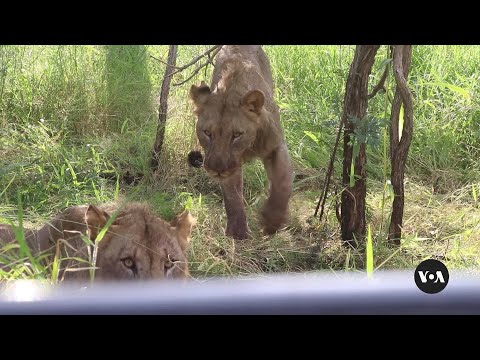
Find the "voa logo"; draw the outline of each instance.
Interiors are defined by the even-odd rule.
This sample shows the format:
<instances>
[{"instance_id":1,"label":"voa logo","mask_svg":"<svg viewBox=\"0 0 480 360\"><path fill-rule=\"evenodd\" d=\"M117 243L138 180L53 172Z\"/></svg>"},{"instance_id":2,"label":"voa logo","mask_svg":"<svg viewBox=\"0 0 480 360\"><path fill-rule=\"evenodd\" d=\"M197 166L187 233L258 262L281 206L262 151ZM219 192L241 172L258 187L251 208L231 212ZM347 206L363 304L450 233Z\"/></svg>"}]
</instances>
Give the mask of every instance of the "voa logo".
<instances>
[{"instance_id":1,"label":"voa logo","mask_svg":"<svg viewBox=\"0 0 480 360\"><path fill-rule=\"evenodd\" d=\"M436 271L435 275L433 272L427 271L418 271L420 279L422 283L426 283L428 281L432 281L435 283L439 282L441 283L445 283L445 280L441 271Z\"/></svg>"},{"instance_id":2,"label":"voa logo","mask_svg":"<svg viewBox=\"0 0 480 360\"><path fill-rule=\"evenodd\" d=\"M415 270L414 277L415 282L418 288L422 291L429 294L433 294L437 293L441 291L447 286L449 279L449 273L447 267L441 262L437 260L432 259L428 259L420 263Z\"/></svg>"}]
</instances>

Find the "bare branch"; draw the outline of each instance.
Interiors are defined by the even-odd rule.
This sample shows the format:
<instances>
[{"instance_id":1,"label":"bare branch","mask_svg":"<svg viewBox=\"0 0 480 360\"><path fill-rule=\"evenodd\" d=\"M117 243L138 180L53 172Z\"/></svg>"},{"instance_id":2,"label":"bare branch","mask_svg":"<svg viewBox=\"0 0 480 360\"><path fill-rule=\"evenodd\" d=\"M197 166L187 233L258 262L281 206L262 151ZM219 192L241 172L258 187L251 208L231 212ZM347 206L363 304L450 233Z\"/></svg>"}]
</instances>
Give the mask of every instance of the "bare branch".
<instances>
[{"instance_id":1,"label":"bare branch","mask_svg":"<svg viewBox=\"0 0 480 360\"><path fill-rule=\"evenodd\" d=\"M388 73L389 69L388 63L385 67L384 73L383 73L381 78L379 82L374 88L370 94L368 95L368 99L370 99L374 97L378 92L380 90L386 91L386 90L384 86Z\"/></svg>"},{"instance_id":2,"label":"bare branch","mask_svg":"<svg viewBox=\"0 0 480 360\"><path fill-rule=\"evenodd\" d=\"M338 186L335 182L334 184L334 188L335 206L335 214L338 222L341 223L341 205L339 201L338 200Z\"/></svg>"},{"instance_id":3,"label":"bare branch","mask_svg":"<svg viewBox=\"0 0 480 360\"><path fill-rule=\"evenodd\" d=\"M193 74L184 81L177 83L171 84L174 86L178 86L183 84L189 80L208 64L213 64L213 59L217 53L222 49L222 45L216 45L195 58L190 62L182 66L178 66L172 65L167 62L152 55L148 55L155 60L165 65L170 68L175 69L173 72L165 74L165 77L170 77L184 70L198 62L201 58L207 56L207 61L196 69Z\"/></svg>"},{"instance_id":4,"label":"bare branch","mask_svg":"<svg viewBox=\"0 0 480 360\"><path fill-rule=\"evenodd\" d=\"M218 47L215 51L208 55L208 57L207 61L195 69L191 75L186 79L180 82L171 84L174 86L178 86L182 85L192 79L201 69L205 67L209 64L213 64L213 61L212 61L216 54L220 51L221 47Z\"/></svg>"},{"instance_id":5,"label":"bare branch","mask_svg":"<svg viewBox=\"0 0 480 360\"><path fill-rule=\"evenodd\" d=\"M148 55L152 58L171 68L177 69L181 68L170 64L167 62L152 55Z\"/></svg>"},{"instance_id":6,"label":"bare branch","mask_svg":"<svg viewBox=\"0 0 480 360\"><path fill-rule=\"evenodd\" d=\"M333 170L334 163L336 152L338 146L342 131L343 127L343 120L341 117L336 139L336 140L331 157L324 184L324 189L322 195L319 200L313 217L316 217L321 203L321 208L319 220L321 221L324 211L324 207L327 195L330 182L331 175Z\"/></svg>"},{"instance_id":7,"label":"bare branch","mask_svg":"<svg viewBox=\"0 0 480 360\"><path fill-rule=\"evenodd\" d=\"M175 86L179 86L182 85L187 82L191 79L203 68L209 63L207 62L200 66L186 79L178 83L174 83L171 85Z\"/></svg>"},{"instance_id":8,"label":"bare branch","mask_svg":"<svg viewBox=\"0 0 480 360\"><path fill-rule=\"evenodd\" d=\"M221 45L216 45L205 52L198 56L188 63L180 67L176 68L177 69L173 72L165 76L172 76L178 73L194 64L198 62L201 58L206 56L215 50L220 48L223 46Z\"/></svg>"},{"instance_id":9,"label":"bare branch","mask_svg":"<svg viewBox=\"0 0 480 360\"><path fill-rule=\"evenodd\" d=\"M212 64L213 65L214 65L213 62L214 57L217 55L220 50L221 50L222 46L219 46L216 50L211 53L210 52L207 56L208 59L207 62Z\"/></svg>"}]
</instances>

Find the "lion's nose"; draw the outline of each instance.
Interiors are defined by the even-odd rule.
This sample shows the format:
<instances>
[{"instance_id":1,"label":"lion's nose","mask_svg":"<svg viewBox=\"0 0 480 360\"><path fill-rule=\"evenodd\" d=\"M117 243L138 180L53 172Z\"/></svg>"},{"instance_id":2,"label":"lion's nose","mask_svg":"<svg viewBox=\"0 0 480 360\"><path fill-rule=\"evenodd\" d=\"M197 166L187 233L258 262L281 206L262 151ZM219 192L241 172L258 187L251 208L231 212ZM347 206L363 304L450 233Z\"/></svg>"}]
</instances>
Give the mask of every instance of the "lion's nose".
<instances>
[{"instance_id":1,"label":"lion's nose","mask_svg":"<svg viewBox=\"0 0 480 360\"><path fill-rule=\"evenodd\" d=\"M228 176L230 174L226 171L216 171L216 170L211 172L214 176L218 177L222 177L224 178Z\"/></svg>"},{"instance_id":2,"label":"lion's nose","mask_svg":"<svg viewBox=\"0 0 480 360\"><path fill-rule=\"evenodd\" d=\"M214 171L216 175L220 176L227 171L228 167L228 164L226 160L220 157L215 158L217 159L212 159L208 165L209 168Z\"/></svg>"}]
</instances>

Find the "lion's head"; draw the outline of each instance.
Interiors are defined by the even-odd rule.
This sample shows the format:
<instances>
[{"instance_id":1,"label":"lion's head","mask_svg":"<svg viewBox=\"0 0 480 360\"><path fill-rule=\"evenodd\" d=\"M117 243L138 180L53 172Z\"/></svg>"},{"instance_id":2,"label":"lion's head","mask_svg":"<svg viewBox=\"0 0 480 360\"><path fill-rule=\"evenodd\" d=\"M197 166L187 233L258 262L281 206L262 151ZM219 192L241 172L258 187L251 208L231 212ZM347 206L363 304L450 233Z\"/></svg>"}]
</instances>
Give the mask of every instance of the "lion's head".
<instances>
[{"instance_id":1,"label":"lion's head","mask_svg":"<svg viewBox=\"0 0 480 360\"><path fill-rule=\"evenodd\" d=\"M114 279L185 278L189 276L188 264L186 254L190 238L190 231L196 220L188 212L184 212L176 217L173 221L169 223L151 213L145 205L139 204L129 204L117 216L100 242L98 252L96 278L107 279ZM91 204L85 214L85 221L88 227L91 239L95 239L99 230L106 224L111 214Z\"/></svg>"},{"instance_id":2,"label":"lion's head","mask_svg":"<svg viewBox=\"0 0 480 360\"><path fill-rule=\"evenodd\" d=\"M209 87L203 81L200 86L192 85L190 92L190 96L195 105L195 112L198 118L196 129L198 139L205 152L205 157L203 165L208 173L214 178L221 180L230 176L240 169L244 157L251 152L257 139L258 131L266 123L261 119L265 114L264 104L265 98L263 92L259 90L251 90L241 94L229 92L211 92Z\"/></svg>"},{"instance_id":3,"label":"lion's head","mask_svg":"<svg viewBox=\"0 0 480 360\"><path fill-rule=\"evenodd\" d=\"M189 274L186 252L189 244L191 230L196 221L189 212L185 211L174 218L170 223L153 214L145 204L137 203L129 203L117 213L115 206L76 206L68 208L37 231L26 230L26 240L30 247L53 254L58 243L62 248L60 278L77 280L88 279L90 275L89 268L90 264L78 260L78 258L85 260L92 259L93 247L87 244L85 239L90 239L92 244L99 238L95 275L95 279L108 280L142 279L187 278ZM13 233L6 225L0 228L0 243L15 241ZM97 237L108 222L108 229L102 238Z\"/></svg>"}]
</instances>

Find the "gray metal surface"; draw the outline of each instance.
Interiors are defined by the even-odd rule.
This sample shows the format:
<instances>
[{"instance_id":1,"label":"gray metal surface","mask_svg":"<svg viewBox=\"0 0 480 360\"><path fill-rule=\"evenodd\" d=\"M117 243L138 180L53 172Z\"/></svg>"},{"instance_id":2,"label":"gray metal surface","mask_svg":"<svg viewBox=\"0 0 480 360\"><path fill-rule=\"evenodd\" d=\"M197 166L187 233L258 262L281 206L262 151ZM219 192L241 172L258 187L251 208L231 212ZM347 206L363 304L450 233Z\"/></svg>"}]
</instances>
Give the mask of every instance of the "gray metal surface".
<instances>
[{"instance_id":1,"label":"gray metal surface","mask_svg":"<svg viewBox=\"0 0 480 360\"><path fill-rule=\"evenodd\" d=\"M448 285L442 292L435 294L427 294L420 291L415 284L413 270L398 272L380 272L368 279L365 274L354 273L316 273L285 275L281 274L259 277L205 280L193 280L187 283L165 282L138 282L98 284L92 287L61 286L56 288L44 287L34 283L8 284L0 295L0 314L240 314L425 314L480 314L480 275L451 271Z\"/></svg>"}]
</instances>

